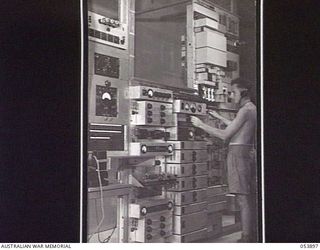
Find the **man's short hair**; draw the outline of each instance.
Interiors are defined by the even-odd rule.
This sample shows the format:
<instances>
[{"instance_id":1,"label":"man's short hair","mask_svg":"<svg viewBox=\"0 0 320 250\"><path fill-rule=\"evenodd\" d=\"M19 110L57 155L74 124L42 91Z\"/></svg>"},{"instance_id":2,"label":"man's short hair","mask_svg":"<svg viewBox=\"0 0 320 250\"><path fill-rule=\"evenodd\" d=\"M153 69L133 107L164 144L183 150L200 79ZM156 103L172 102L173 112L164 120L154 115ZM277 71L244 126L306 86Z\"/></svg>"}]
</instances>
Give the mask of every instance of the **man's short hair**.
<instances>
[{"instance_id":1,"label":"man's short hair","mask_svg":"<svg viewBox=\"0 0 320 250\"><path fill-rule=\"evenodd\" d=\"M245 79L241 78L237 78L237 79L232 80L231 85L238 85L239 88L241 88L249 90L252 88L252 83L249 81Z\"/></svg>"},{"instance_id":2,"label":"man's short hair","mask_svg":"<svg viewBox=\"0 0 320 250\"><path fill-rule=\"evenodd\" d=\"M243 91L241 91L241 96L244 97L252 97L253 93L252 92L253 87L253 83L243 78L237 78L231 82L231 85L236 85L241 89L243 89Z\"/></svg>"}]
</instances>

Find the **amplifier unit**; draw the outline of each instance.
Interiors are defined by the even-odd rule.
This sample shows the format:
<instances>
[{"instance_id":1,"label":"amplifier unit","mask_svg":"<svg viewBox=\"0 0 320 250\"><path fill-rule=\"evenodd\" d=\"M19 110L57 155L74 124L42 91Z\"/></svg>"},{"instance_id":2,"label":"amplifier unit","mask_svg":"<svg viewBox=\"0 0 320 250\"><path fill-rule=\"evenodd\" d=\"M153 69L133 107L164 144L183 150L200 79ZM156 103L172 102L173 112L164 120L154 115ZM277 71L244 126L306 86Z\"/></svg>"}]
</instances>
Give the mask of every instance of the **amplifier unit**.
<instances>
[{"instance_id":1,"label":"amplifier unit","mask_svg":"<svg viewBox=\"0 0 320 250\"><path fill-rule=\"evenodd\" d=\"M166 172L170 174L174 175L179 178L180 177L195 176L200 175L204 175L208 174L208 164L206 163L190 163L188 164L166 164L166 166L162 166L162 168L166 168Z\"/></svg>"},{"instance_id":2,"label":"amplifier unit","mask_svg":"<svg viewBox=\"0 0 320 250\"><path fill-rule=\"evenodd\" d=\"M206 188L208 185L208 176L206 175L202 175L204 176L185 177L178 178L177 177L176 182L172 187L168 188L169 191L184 191L198 189Z\"/></svg>"},{"instance_id":3,"label":"amplifier unit","mask_svg":"<svg viewBox=\"0 0 320 250\"><path fill-rule=\"evenodd\" d=\"M202 202L200 203L196 203L183 206L175 206L174 209L174 215L184 215L193 213L200 212L207 209L207 202Z\"/></svg>"},{"instance_id":4,"label":"amplifier unit","mask_svg":"<svg viewBox=\"0 0 320 250\"><path fill-rule=\"evenodd\" d=\"M206 115L207 113L206 103L198 103L196 102L178 99L179 100L174 100L173 107L173 112L178 113L190 114L197 115Z\"/></svg>"},{"instance_id":5,"label":"amplifier unit","mask_svg":"<svg viewBox=\"0 0 320 250\"><path fill-rule=\"evenodd\" d=\"M129 95L130 99L148 100L172 103L173 101L173 92L169 90L145 86L130 86L129 89Z\"/></svg>"},{"instance_id":6,"label":"amplifier unit","mask_svg":"<svg viewBox=\"0 0 320 250\"><path fill-rule=\"evenodd\" d=\"M208 155L207 150L175 150L171 156L167 157L167 163L189 163L202 162L206 162L208 159Z\"/></svg>"},{"instance_id":7,"label":"amplifier unit","mask_svg":"<svg viewBox=\"0 0 320 250\"><path fill-rule=\"evenodd\" d=\"M193 203L199 202L203 202L207 200L207 189L199 189L199 190L180 192L172 192L168 191L167 193L168 197L174 201L175 206L181 206Z\"/></svg>"},{"instance_id":8,"label":"amplifier unit","mask_svg":"<svg viewBox=\"0 0 320 250\"><path fill-rule=\"evenodd\" d=\"M180 216L174 215L173 218L174 223L173 224L173 234L184 234L188 233L205 228L206 228L207 224L207 211L203 211L199 212Z\"/></svg>"},{"instance_id":9,"label":"amplifier unit","mask_svg":"<svg viewBox=\"0 0 320 250\"><path fill-rule=\"evenodd\" d=\"M172 212L173 204L170 200L166 199L145 199L143 200L138 200L137 203L129 205L130 230L129 234L129 238L131 242L166 242L166 238L172 235Z\"/></svg>"},{"instance_id":10,"label":"amplifier unit","mask_svg":"<svg viewBox=\"0 0 320 250\"><path fill-rule=\"evenodd\" d=\"M157 126L166 127L170 126L174 126L173 120L172 109L172 104L146 101L135 101L137 102L132 102L131 111L131 124L134 125L140 125Z\"/></svg>"},{"instance_id":11,"label":"amplifier unit","mask_svg":"<svg viewBox=\"0 0 320 250\"><path fill-rule=\"evenodd\" d=\"M175 150L197 150L195 149L202 150L207 150L208 143L204 141L168 141L173 144L175 148Z\"/></svg>"},{"instance_id":12,"label":"amplifier unit","mask_svg":"<svg viewBox=\"0 0 320 250\"><path fill-rule=\"evenodd\" d=\"M134 127L132 130L132 138L131 136L132 141L135 141L140 140L138 141L145 140L162 140L167 141L170 137L170 132L167 132L163 129L165 128L152 128L138 127Z\"/></svg>"},{"instance_id":13,"label":"amplifier unit","mask_svg":"<svg viewBox=\"0 0 320 250\"><path fill-rule=\"evenodd\" d=\"M129 144L129 154L132 156L155 156L168 155L168 156L172 155L173 151L173 145L169 143L143 142L133 142Z\"/></svg>"}]
</instances>

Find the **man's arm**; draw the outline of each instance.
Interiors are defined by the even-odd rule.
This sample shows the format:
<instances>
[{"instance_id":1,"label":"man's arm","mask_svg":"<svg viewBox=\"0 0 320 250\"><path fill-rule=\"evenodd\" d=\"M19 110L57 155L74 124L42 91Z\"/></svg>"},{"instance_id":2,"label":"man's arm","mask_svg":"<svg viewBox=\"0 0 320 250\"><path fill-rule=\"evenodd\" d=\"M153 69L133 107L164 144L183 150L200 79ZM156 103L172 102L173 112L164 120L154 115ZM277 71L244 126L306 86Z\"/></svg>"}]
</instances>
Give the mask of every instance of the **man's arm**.
<instances>
[{"instance_id":1,"label":"man's arm","mask_svg":"<svg viewBox=\"0 0 320 250\"><path fill-rule=\"evenodd\" d=\"M196 117L192 117L192 123L196 126L202 129L211 135L219 138L223 140L226 140L232 137L242 126L246 120L247 118L247 110L243 109L240 109L235 119L228 125L226 129L223 130L214 128L206 124Z\"/></svg>"},{"instance_id":2,"label":"man's arm","mask_svg":"<svg viewBox=\"0 0 320 250\"><path fill-rule=\"evenodd\" d=\"M230 125L232 121L230 120L229 120L218 113L219 112L214 111L210 111L209 114L210 115L222 121L224 124L229 125Z\"/></svg>"}]
</instances>

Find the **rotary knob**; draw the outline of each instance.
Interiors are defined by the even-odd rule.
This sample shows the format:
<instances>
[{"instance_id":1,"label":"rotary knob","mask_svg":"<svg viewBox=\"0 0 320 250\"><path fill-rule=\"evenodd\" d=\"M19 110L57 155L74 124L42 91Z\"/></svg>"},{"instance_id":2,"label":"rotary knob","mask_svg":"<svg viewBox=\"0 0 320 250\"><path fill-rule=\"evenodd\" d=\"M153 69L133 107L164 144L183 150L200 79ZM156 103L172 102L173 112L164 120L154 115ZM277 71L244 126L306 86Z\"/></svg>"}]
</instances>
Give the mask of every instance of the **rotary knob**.
<instances>
[{"instance_id":1,"label":"rotary knob","mask_svg":"<svg viewBox=\"0 0 320 250\"><path fill-rule=\"evenodd\" d=\"M160 219L161 222L165 221L165 217L163 216L161 216Z\"/></svg>"},{"instance_id":2,"label":"rotary knob","mask_svg":"<svg viewBox=\"0 0 320 250\"><path fill-rule=\"evenodd\" d=\"M148 226L146 229L147 232L152 232L152 227Z\"/></svg>"},{"instance_id":3,"label":"rotary knob","mask_svg":"<svg viewBox=\"0 0 320 250\"><path fill-rule=\"evenodd\" d=\"M173 146L171 145L170 144L167 148L168 152L171 153L173 152Z\"/></svg>"},{"instance_id":4,"label":"rotary knob","mask_svg":"<svg viewBox=\"0 0 320 250\"><path fill-rule=\"evenodd\" d=\"M140 211L141 215L146 215L147 213L147 208L146 207L142 207Z\"/></svg>"},{"instance_id":5,"label":"rotary knob","mask_svg":"<svg viewBox=\"0 0 320 250\"><path fill-rule=\"evenodd\" d=\"M165 231L162 231L161 229L160 234L161 236L165 236L166 235Z\"/></svg>"},{"instance_id":6,"label":"rotary knob","mask_svg":"<svg viewBox=\"0 0 320 250\"><path fill-rule=\"evenodd\" d=\"M202 105L200 103L198 106L198 111L201 112L202 110Z\"/></svg>"},{"instance_id":7,"label":"rotary knob","mask_svg":"<svg viewBox=\"0 0 320 250\"><path fill-rule=\"evenodd\" d=\"M152 235L148 234L147 237L148 240L151 240L152 239Z\"/></svg>"},{"instance_id":8,"label":"rotary knob","mask_svg":"<svg viewBox=\"0 0 320 250\"><path fill-rule=\"evenodd\" d=\"M141 152L143 153L147 153L147 146L146 145L142 145L141 148Z\"/></svg>"},{"instance_id":9,"label":"rotary knob","mask_svg":"<svg viewBox=\"0 0 320 250\"><path fill-rule=\"evenodd\" d=\"M165 105L161 105L160 108L162 111L166 109L166 106Z\"/></svg>"},{"instance_id":10,"label":"rotary knob","mask_svg":"<svg viewBox=\"0 0 320 250\"><path fill-rule=\"evenodd\" d=\"M152 89L149 89L147 93L148 97L151 98L154 96L154 93Z\"/></svg>"},{"instance_id":11,"label":"rotary knob","mask_svg":"<svg viewBox=\"0 0 320 250\"><path fill-rule=\"evenodd\" d=\"M187 110L187 112L190 108L190 106L187 102L185 105L185 110Z\"/></svg>"},{"instance_id":12,"label":"rotary knob","mask_svg":"<svg viewBox=\"0 0 320 250\"><path fill-rule=\"evenodd\" d=\"M190 139L194 138L194 132L193 131L189 131L189 137Z\"/></svg>"},{"instance_id":13,"label":"rotary knob","mask_svg":"<svg viewBox=\"0 0 320 250\"><path fill-rule=\"evenodd\" d=\"M146 221L147 225L151 225L152 224L152 220L151 219L147 219L147 223Z\"/></svg>"},{"instance_id":14,"label":"rotary knob","mask_svg":"<svg viewBox=\"0 0 320 250\"><path fill-rule=\"evenodd\" d=\"M195 113L196 111L196 105L194 104L192 104L190 109L192 113Z\"/></svg>"}]
</instances>

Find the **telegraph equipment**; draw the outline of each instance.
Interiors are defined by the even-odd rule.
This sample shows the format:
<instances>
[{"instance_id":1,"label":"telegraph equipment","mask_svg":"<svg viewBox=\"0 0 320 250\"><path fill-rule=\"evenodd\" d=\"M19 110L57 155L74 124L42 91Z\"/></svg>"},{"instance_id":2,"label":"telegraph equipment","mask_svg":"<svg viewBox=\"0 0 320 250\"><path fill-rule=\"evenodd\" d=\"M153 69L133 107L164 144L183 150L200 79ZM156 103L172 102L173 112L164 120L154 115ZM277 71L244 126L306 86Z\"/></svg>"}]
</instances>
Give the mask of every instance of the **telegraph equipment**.
<instances>
[{"instance_id":1,"label":"telegraph equipment","mask_svg":"<svg viewBox=\"0 0 320 250\"><path fill-rule=\"evenodd\" d=\"M206 162L208 159L208 154L207 150L174 150L172 155L168 156L167 159L167 163L189 163L202 162Z\"/></svg>"},{"instance_id":2,"label":"telegraph equipment","mask_svg":"<svg viewBox=\"0 0 320 250\"><path fill-rule=\"evenodd\" d=\"M131 242L143 242L147 243L156 242L167 242L168 238L172 235L172 223L173 203L171 200L165 199L147 198L149 199L142 199L138 200L134 203L129 205L129 210L130 226L129 237Z\"/></svg>"},{"instance_id":3,"label":"telegraph equipment","mask_svg":"<svg viewBox=\"0 0 320 250\"><path fill-rule=\"evenodd\" d=\"M173 144L167 143L146 142L133 142L131 143L130 144L130 155L133 156L147 156L168 155L172 155L173 153L173 148L174 150Z\"/></svg>"},{"instance_id":4,"label":"telegraph equipment","mask_svg":"<svg viewBox=\"0 0 320 250\"><path fill-rule=\"evenodd\" d=\"M174 223L173 234L181 235L206 228L207 224L207 213L204 209L203 211L179 216L174 216Z\"/></svg>"},{"instance_id":5,"label":"telegraph equipment","mask_svg":"<svg viewBox=\"0 0 320 250\"><path fill-rule=\"evenodd\" d=\"M206 111L207 111L205 103L199 103L191 101L185 100L174 100L174 112L177 113L182 113L196 115L206 115Z\"/></svg>"},{"instance_id":6,"label":"telegraph equipment","mask_svg":"<svg viewBox=\"0 0 320 250\"><path fill-rule=\"evenodd\" d=\"M189 163L185 164L167 164L166 167L166 172L176 176L177 177L185 177L190 176L203 175L207 174L208 170L208 164L206 163Z\"/></svg>"},{"instance_id":7,"label":"telegraph equipment","mask_svg":"<svg viewBox=\"0 0 320 250\"><path fill-rule=\"evenodd\" d=\"M173 92L169 90L161 89L152 87L144 86L130 86L129 89L129 97L132 99L144 100L148 100L164 102L172 103L173 101Z\"/></svg>"},{"instance_id":8,"label":"telegraph equipment","mask_svg":"<svg viewBox=\"0 0 320 250\"><path fill-rule=\"evenodd\" d=\"M134 101L132 102L131 113L131 124L134 125L138 125L159 126L165 127L169 126L173 126L172 105L173 104L147 101Z\"/></svg>"},{"instance_id":9,"label":"telegraph equipment","mask_svg":"<svg viewBox=\"0 0 320 250\"><path fill-rule=\"evenodd\" d=\"M120 22L120 20L115 19L92 12L88 10L88 15L89 39L100 43L119 48L124 49L128 49L128 41L127 28L128 30L127 24Z\"/></svg>"},{"instance_id":10,"label":"telegraph equipment","mask_svg":"<svg viewBox=\"0 0 320 250\"><path fill-rule=\"evenodd\" d=\"M206 172L205 175L200 176L184 177L177 178L177 180L174 186L169 188L168 190L171 191L182 191L193 190L197 189L206 188L208 185L208 177Z\"/></svg>"}]
</instances>

